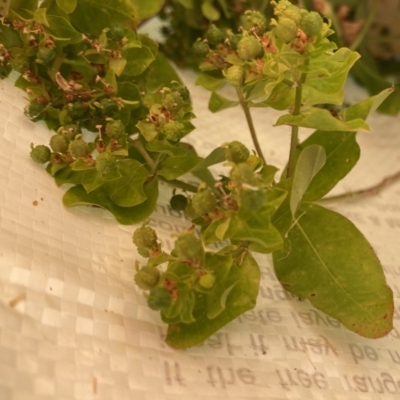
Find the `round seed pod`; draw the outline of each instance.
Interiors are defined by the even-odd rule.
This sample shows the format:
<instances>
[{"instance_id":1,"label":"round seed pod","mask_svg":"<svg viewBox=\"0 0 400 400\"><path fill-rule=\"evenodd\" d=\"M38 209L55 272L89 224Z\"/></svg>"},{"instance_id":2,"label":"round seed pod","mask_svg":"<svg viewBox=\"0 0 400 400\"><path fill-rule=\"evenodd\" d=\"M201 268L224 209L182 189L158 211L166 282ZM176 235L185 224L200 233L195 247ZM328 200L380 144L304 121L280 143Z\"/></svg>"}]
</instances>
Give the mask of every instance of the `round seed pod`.
<instances>
[{"instance_id":1,"label":"round seed pod","mask_svg":"<svg viewBox=\"0 0 400 400\"><path fill-rule=\"evenodd\" d=\"M105 98L100 101L101 107L102 105L101 111L103 116L111 118L115 116L119 111L119 109L118 105L115 100Z\"/></svg>"},{"instance_id":2,"label":"round seed pod","mask_svg":"<svg viewBox=\"0 0 400 400\"><path fill-rule=\"evenodd\" d=\"M72 157L75 158L84 157L88 155L89 153L89 148L88 143L81 139L75 139L69 143L68 150Z\"/></svg>"},{"instance_id":3,"label":"round seed pod","mask_svg":"<svg viewBox=\"0 0 400 400\"><path fill-rule=\"evenodd\" d=\"M293 20L286 18L280 18L276 27L275 28L275 34L278 39L285 43L288 43L294 40L297 36L297 34L298 28L296 24Z\"/></svg>"},{"instance_id":4,"label":"round seed pod","mask_svg":"<svg viewBox=\"0 0 400 400\"><path fill-rule=\"evenodd\" d=\"M250 152L245 145L238 141L231 141L227 146L225 150L225 156L227 160L237 164L246 162L250 155Z\"/></svg>"},{"instance_id":5,"label":"round seed pod","mask_svg":"<svg viewBox=\"0 0 400 400\"><path fill-rule=\"evenodd\" d=\"M69 141L67 137L63 135L58 134L51 136L50 142L50 146L53 151L59 153L65 153L68 151Z\"/></svg>"},{"instance_id":6,"label":"round seed pod","mask_svg":"<svg viewBox=\"0 0 400 400\"><path fill-rule=\"evenodd\" d=\"M32 147L32 149L30 153L31 158L36 162L42 164L49 162L51 157L51 151L47 146L43 145L37 145L39 146Z\"/></svg>"},{"instance_id":7,"label":"round seed pod","mask_svg":"<svg viewBox=\"0 0 400 400\"><path fill-rule=\"evenodd\" d=\"M108 39L118 42L123 39L125 30L124 27L118 24L115 24L110 27L109 31L107 31L106 35Z\"/></svg>"},{"instance_id":8,"label":"round seed pod","mask_svg":"<svg viewBox=\"0 0 400 400\"><path fill-rule=\"evenodd\" d=\"M265 17L261 12L257 11L246 10L245 14L247 23L254 31L257 35L261 35L266 31L267 27L267 21Z\"/></svg>"},{"instance_id":9,"label":"round seed pod","mask_svg":"<svg viewBox=\"0 0 400 400\"><path fill-rule=\"evenodd\" d=\"M156 287L151 289L149 295L147 299L148 304L150 308L157 311L162 310L170 306L172 302L172 298L170 293L166 288L162 287Z\"/></svg>"},{"instance_id":10,"label":"round seed pod","mask_svg":"<svg viewBox=\"0 0 400 400\"><path fill-rule=\"evenodd\" d=\"M69 104L69 113L73 120L78 120L84 118L86 114L86 109L82 103L78 101L71 104Z\"/></svg>"},{"instance_id":11,"label":"round seed pod","mask_svg":"<svg viewBox=\"0 0 400 400\"><path fill-rule=\"evenodd\" d=\"M149 290L156 286L158 284L160 277L160 273L158 269L154 267L150 267L146 266L142 268L136 273L136 274L134 279L136 284L142 289L145 290Z\"/></svg>"},{"instance_id":12,"label":"round seed pod","mask_svg":"<svg viewBox=\"0 0 400 400\"><path fill-rule=\"evenodd\" d=\"M208 189L203 189L194 194L192 198L192 205L193 209L197 214L202 215L207 213L211 211L216 207L217 201L213 193Z\"/></svg>"},{"instance_id":13,"label":"round seed pod","mask_svg":"<svg viewBox=\"0 0 400 400\"><path fill-rule=\"evenodd\" d=\"M213 46L215 46L223 42L225 38L225 35L223 31L215 26L216 25L211 25L209 29L206 32L205 36L208 42L209 43Z\"/></svg>"},{"instance_id":14,"label":"round seed pod","mask_svg":"<svg viewBox=\"0 0 400 400\"><path fill-rule=\"evenodd\" d=\"M178 211L183 211L186 207L188 203L187 197L183 195L179 194L171 197L170 201L170 205L173 210Z\"/></svg>"},{"instance_id":15,"label":"round seed pod","mask_svg":"<svg viewBox=\"0 0 400 400\"><path fill-rule=\"evenodd\" d=\"M172 113L177 112L183 107L184 103L184 102L179 92L172 92L167 94L166 94L163 100L163 104L166 109Z\"/></svg>"},{"instance_id":16,"label":"round seed pod","mask_svg":"<svg viewBox=\"0 0 400 400\"><path fill-rule=\"evenodd\" d=\"M258 39L253 36L247 36L245 37L244 37L239 41L237 49L238 55L242 60L250 60L255 58L260 55L260 54L262 50L261 44L259 43Z\"/></svg>"},{"instance_id":17,"label":"round seed pod","mask_svg":"<svg viewBox=\"0 0 400 400\"><path fill-rule=\"evenodd\" d=\"M151 248L155 245L157 244L157 235L156 233L151 227L147 226L143 226L135 230L134 234L132 239L134 244L139 248Z\"/></svg>"},{"instance_id":18,"label":"round seed pod","mask_svg":"<svg viewBox=\"0 0 400 400\"><path fill-rule=\"evenodd\" d=\"M237 65L233 65L226 70L226 72L225 76L228 83L235 87L239 87L243 85L244 81L245 71L243 67Z\"/></svg>"},{"instance_id":19,"label":"round seed pod","mask_svg":"<svg viewBox=\"0 0 400 400\"><path fill-rule=\"evenodd\" d=\"M182 137L182 130L184 129L184 125L177 121L171 120L164 125L162 130L165 135L167 139L175 142L180 140Z\"/></svg>"},{"instance_id":20,"label":"round seed pod","mask_svg":"<svg viewBox=\"0 0 400 400\"><path fill-rule=\"evenodd\" d=\"M45 105L39 103L35 101L31 101L29 105L25 110L26 115L33 121L37 121L43 119L43 118L45 114L45 109L46 109Z\"/></svg>"},{"instance_id":21,"label":"round seed pod","mask_svg":"<svg viewBox=\"0 0 400 400\"><path fill-rule=\"evenodd\" d=\"M125 125L119 120L115 120L107 122L105 130L105 133L108 137L113 138L118 138L126 134Z\"/></svg>"},{"instance_id":22,"label":"round seed pod","mask_svg":"<svg viewBox=\"0 0 400 400\"><path fill-rule=\"evenodd\" d=\"M204 58L210 51L210 47L209 46L206 42L199 40L194 43L192 47L195 55L200 58Z\"/></svg>"},{"instance_id":23,"label":"round seed pod","mask_svg":"<svg viewBox=\"0 0 400 400\"><path fill-rule=\"evenodd\" d=\"M323 20L319 13L315 12L316 11L312 11L307 13L302 14L302 16L300 22L300 28L306 35L311 37L315 36L319 33L321 32L323 25Z\"/></svg>"}]
</instances>

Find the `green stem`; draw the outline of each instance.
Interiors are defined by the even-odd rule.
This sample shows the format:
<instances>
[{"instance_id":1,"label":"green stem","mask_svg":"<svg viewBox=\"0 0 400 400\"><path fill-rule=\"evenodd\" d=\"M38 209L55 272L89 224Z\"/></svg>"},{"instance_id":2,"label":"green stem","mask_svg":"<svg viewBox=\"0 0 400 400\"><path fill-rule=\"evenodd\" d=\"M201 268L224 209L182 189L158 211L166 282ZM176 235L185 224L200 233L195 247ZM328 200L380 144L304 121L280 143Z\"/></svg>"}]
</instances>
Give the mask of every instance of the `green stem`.
<instances>
[{"instance_id":1,"label":"green stem","mask_svg":"<svg viewBox=\"0 0 400 400\"><path fill-rule=\"evenodd\" d=\"M263 160L264 164L267 164L261 149L257 136L254 125L249 108L246 101L243 96L242 91L238 88L236 88L236 90L239 100L241 106L245 115L252 139L254 145L258 156Z\"/></svg>"},{"instance_id":2,"label":"green stem","mask_svg":"<svg viewBox=\"0 0 400 400\"><path fill-rule=\"evenodd\" d=\"M400 170L394 174L385 178L379 183L369 188L364 189L352 192L342 193L344 194L328 197L318 200L318 203L322 203L324 204L331 203L348 200L353 200L359 198L377 194L388 187L397 182L400 181Z\"/></svg>"},{"instance_id":3,"label":"green stem","mask_svg":"<svg viewBox=\"0 0 400 400\"><path fill-rule=\"evenodd\" d=\"M158 176L159 179L164 182L176 188L178 188L188 192L195 193L197 192L197 187L193 185L187 183L176 179L174 180L168 180L165 178L161 176Z\"/></svg>"},{"instance_id":4,"label":"green stem","mask_svg":"<svg viewBox=\"0 0 400 400\"><path fill-rule=\"evenodd\" d=\"M298 144L298 140L299 126L292 126L289 159L287 170L287 178L293 177L296 158L296 151ZM303 74L296 88L295 96L295 100L293 114L295 116L300 114L301 105L302 97L302 83L304 79Z\"/></svg>"},{"instance_id":5,"label":"green stem","mask_svg":"<svg viewBox=\"0 0 400 400\"><path fill-rule=\"evenodd\" d=\"M139 139L135 139L137 140L132 141L133 146L138 150L150 167L153 173L156 169L156 164L147 151L140 140Z\"/></svg>"},{"instance_id":6,"label":"green stem","mask_svg":"<svg viewBox=\"0 0 400 400\"><path fill-rule=\"evenodd\" d=\"M374 0L370 10L366 19L359 34L356 39L352 44L350 48L353 52L354 51L359 47L368 31L375 17L375 15L379 6L381 2L381 0Z\"/></svg>"}]
</instances>

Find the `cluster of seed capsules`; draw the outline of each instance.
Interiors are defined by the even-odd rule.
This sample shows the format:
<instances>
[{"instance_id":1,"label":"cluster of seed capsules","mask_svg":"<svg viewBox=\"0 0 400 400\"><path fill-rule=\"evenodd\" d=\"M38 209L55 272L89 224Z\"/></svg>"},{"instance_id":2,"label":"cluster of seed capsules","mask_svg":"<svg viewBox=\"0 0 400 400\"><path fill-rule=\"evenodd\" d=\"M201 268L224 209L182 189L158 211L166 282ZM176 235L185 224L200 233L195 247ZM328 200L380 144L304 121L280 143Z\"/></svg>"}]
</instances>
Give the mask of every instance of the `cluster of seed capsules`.
<instances>
[{"instance_id":1,"label":"cluster of seed capsules","mask_svg":"<svg viewBox=\"0 0 400 400\"><path fill-rule=\"evenodd\" d=\"M321 31L324 23L320 14L314 11L310 12L295 6L286 0L282 0L278 3L273 2L275 18L268 22L265 16L257 11L246 11L244 17L247 24L241 29L241 33L236 34L231 31L225 31L212 24L207 31L204 39L198 39L193 46L193 51L201 59L205 61L199 67L204 71L220 70L231 85L235 87L240 87L262 75L262 71L264 63L263 59L265 54L277 54L279 44L288 44L295 50L301 54L305 52L307 43L312 43Z\"/></svg>"}]
</instances>

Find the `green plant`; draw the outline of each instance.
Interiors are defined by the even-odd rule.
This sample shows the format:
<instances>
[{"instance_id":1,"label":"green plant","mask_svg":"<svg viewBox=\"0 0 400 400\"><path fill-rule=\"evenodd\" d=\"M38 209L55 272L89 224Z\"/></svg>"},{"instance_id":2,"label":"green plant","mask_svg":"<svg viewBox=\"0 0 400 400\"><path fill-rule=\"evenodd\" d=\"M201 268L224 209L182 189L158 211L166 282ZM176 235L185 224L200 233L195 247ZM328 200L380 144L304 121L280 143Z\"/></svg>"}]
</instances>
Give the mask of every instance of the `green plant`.
<instances>
[{"instance_id":1,"label":"green plant","mask_svg":"<svg viewBox=\"0 0 400 400\"><path fill-rule=\"evenodd\" d=\"M230 31L212 32L212 40L199 40L196 44L203 58L197 83L212 92L208 107L215 112L240 104L248 123L256 152L251 152L240 142L224 143L205 158L198 156L192 147L181 140L193 130L189 93L160 54L155 43L147 37L136 33L135 11L130 0L120 0L116 6L108 0L48 1L41 3L14 0L2 20L3 70L9 72L13 68L22 74L16 84L28 94L30 101L25 113L33 120L42 120L57 133L50 138L50 148L42 145L32 146L31 154L34 161L47 164L46 169L58 185L71 184L62 201L66 206L93 205L109 210L121 224L143 223L132 235L138 253L148 261L141 268L138 264L135 283L145 291L150 308L158 311L169 326L166 342L173 347L182 348L198 344L236 317L255 306L260 280L259 268L251 253L272 254L277 277L288 291L308 300L317 308L336 318L352 331L369 338L381 337L392 329L393 295L385 281L380 262L361 232L346 218L321 206L319 202L357 163L360 151L355 138L357 131L369 129L364 119L393 91L388 89L355 105L343 107L343 87L349 71L360 55L346 48L339 48L327 38L334 32L318 15L295 7L286 0L276 1L270 31L266 28L264 16L256 11L246 11L247 27L237 34ZM289 125L292 131L291 147L286 169L277 181L277 168L267 163L262 153L251 117L250 107L270 107L284 112L275 125ZM159 179L169 183L174 189L171 207L184 211L193 227L178 235L171 253L164 252L155 231L145 223L156 207ZM224 162L230 174L215 179L207 167ZM226 82L236 89L237 100L225 99L218 91ZM298 133L300 127L317 129L308 139L299 144ZM179 179L188 172L202 181L197 188ZM84 19L99 4L105 12L95 21ZM296 34L286 35L281 26L289 26Z\"/></svg>"}]
</instances>

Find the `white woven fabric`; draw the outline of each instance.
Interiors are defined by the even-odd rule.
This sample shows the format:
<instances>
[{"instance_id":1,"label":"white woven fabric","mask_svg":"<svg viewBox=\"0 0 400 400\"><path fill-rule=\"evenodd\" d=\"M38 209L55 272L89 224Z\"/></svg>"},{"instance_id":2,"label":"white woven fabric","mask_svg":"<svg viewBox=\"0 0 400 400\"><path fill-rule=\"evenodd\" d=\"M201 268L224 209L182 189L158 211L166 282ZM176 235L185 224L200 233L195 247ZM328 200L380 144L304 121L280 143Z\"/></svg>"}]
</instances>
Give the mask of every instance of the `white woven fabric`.
<instances>
[{"instance_id":1,"label":"white woven fabric","mask_svg":"<svg viewBox=\"0 0 400 400\"><path fill-rule=\"evenodd\" d=\"M374 341L361 338L315 310L309 304L285 294L273 274L269 257L258 257L263 273L262 288L256 309L231 323L201 346L184 351L173 351L162 342L165 329L156 313L151 311L133 281L135 259L140 259L130 239L134 228L119 225L108 212L85 208L65 209L60 201L66 188L57 188L44 169L29 159L29 143L41 144L48 142L50 134L43 124L30 122L23 114L25 100L21 91L13 87L12 78L0 82L0 400L7 400L90 400L207 400L301 399L336 400L392 400L400 398L400 326L399 322L400 274L400 184L395 185L378 196L356 202L341 204L336 208L349 217L369 239L384 265L388 282L394 291L396 304L395 330L385 338ZM362 155L360 163L334 192L372 185L400 168L400 137L398 131L399 119L376 114L369 120L373 132L359 134ZM207 109L208 93L194 85L194 73L184 72L182 77L192 93L198 128L188 139L205 155L218 144L235 139L241 140L251 146L245 122L238 108L213 115ZM288 150L289 132L287 128L271 128L278 114L268 110L255 110L254 117L268 161L282 167ZM167 208L169 189L162 190L159 209L151 220L168 248L171 233L187 226L183 218ZM350 84L351 93L358 97L361 91Z\"/></svg>"}]
</instances>

